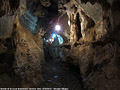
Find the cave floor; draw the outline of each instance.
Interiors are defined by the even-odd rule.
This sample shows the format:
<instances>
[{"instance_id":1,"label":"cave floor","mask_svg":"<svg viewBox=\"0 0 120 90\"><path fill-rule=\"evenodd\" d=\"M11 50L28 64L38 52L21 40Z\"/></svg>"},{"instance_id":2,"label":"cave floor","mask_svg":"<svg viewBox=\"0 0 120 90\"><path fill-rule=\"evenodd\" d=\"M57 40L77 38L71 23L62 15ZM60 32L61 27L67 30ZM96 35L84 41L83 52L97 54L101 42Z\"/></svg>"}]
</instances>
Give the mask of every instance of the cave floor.
<instances>
[{"instance_id":1,"label":"cave floor","mask_svg":"<svg viewBox=\"0 0 120 90\"><path fill-rule=\"evenodd\" d=\"M45 88L68 88L68 90L83 90L81 77L80 76L80 72L79 68L78 68L71 64L67 62L64 62L59 59L57 59L53 60L51 59L49 60L50 59L46 60L45 67L45 72L43 73L43 77L44 79L42 83L43 84L41 84L36 87ZM13 75L12 71L13 73L12 69L8 69L9 67L8 68L6 64L3 66L3 64L2 65L2 66L0 64L1 69L0 67L0 87L6 87L4 88L11 87L21 87L20 82L22 81L15 75ZM5 67L3 68L1 67L3 67Z\"/></svg>"},{"instance_id":2,"label":"cave floor","mask_svg":"<svg viewBox=\"0 0 120 90\"><path fill-rule=\"evenodd\" d=\"M43 87L47 88L45 87L50 88L68 88L68 90L83 90L82 85L81 79L80 75L79 68L76 67L69 63L61 61L60 59L55 59L57 60L47 60L46 62L45 69L46 67L45 72L43 75L44 76L44 80L43 84L39 87L45 88Z\"/></svg>"}]
</instances>

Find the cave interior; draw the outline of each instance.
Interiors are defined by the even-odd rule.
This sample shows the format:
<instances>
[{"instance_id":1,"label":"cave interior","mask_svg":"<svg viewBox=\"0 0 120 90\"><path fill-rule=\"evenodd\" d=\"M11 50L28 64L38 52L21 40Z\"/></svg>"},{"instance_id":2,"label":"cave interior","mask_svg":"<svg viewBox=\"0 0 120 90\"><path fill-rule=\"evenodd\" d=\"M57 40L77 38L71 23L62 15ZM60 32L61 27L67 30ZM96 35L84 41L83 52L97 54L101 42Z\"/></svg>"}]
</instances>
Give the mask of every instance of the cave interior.
<instances>
[{"instance_id":1,"label":"cave interior","mask_svg":"<svg viewBox=\"0 0 120 90\"><path fill-rule=\"evenodd\" d=\"M120 90L120 29L120 0L0 0L0 88L42 88L39 90ZM43 88L49 88L47 89L41 89Z\"/></svg>"}]
</instances>

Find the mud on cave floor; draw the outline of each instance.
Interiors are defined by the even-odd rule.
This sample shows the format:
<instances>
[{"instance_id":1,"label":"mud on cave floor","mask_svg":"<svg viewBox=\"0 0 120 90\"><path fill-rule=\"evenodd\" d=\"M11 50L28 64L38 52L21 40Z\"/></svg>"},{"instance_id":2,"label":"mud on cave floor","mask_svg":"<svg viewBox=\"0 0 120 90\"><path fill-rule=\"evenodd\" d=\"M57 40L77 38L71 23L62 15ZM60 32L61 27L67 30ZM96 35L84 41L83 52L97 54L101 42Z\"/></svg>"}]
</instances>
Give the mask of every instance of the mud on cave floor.
<instances>
[{"instance_id":1,"label":"mud on cave floor","mask_svg":"<svg viewBox=\"0 0 120 90\"><path fill-rule=\"evenodd\" d=\"M79 68L78 68L71 64L66 62L60 61L62 60L58 59L53 60L51 59L49 60L50 59L46 60L45 71L43 75L44 79L44 81L40 86L40 88L45 88L43 87L47 88L45 87L50 88L68 88L68 90L83 90L82 81L80 76L80 72Z\"/></svg>"}]
</instances>

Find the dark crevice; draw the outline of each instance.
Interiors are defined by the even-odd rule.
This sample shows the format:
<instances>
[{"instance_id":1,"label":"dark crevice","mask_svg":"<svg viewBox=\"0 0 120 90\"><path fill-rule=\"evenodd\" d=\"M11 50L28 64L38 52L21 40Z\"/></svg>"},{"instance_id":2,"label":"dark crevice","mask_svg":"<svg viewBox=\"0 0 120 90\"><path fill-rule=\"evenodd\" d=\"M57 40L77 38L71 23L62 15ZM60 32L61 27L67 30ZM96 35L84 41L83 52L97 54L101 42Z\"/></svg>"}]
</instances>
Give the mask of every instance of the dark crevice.
<instances>
[{"instance_id":1,"label":"dark crevice","mask_svg":"<svg viewBox=\"0 0 120 90\"><path fill-rule=\"evenodd\" d=\"M77 13L76 20L77 25L78 29L78 34L77 32L78 36L77 34L78 38L77 42L78 40L79 42L79 40L82 36L81 31L81 27L80 23L81 23L79 18L79 16L80 18L79 13Z\"/></svg>"}]
</instances>

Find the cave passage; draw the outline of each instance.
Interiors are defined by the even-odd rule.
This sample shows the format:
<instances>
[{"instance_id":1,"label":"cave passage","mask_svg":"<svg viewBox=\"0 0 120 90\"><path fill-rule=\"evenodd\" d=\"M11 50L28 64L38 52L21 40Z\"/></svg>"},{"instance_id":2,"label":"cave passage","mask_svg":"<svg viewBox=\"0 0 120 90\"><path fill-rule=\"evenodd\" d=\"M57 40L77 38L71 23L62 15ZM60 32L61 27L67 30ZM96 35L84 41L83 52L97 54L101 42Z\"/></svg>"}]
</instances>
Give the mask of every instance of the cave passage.
<instances>
[{"instance_id":1,"label":"cave passage","mask_svg":"<svg viewBox=\"0 0 120 90\"><path fill-rule=\"evenodd\" d=\"M82 81L80 74L80 71L78 67L71 63L66 61L62 61L63 53L60 47L60 45L64 43L61 43L60 42L59 38L61 36L59 35L54 35L55 33L51 35L54 37L54 41L52 42L50 39L50 37L47 41L44 37L44 47L45 63L45 72L43 73L44 81L40 86L41 87L46 87L61 88L65 88L69 90L83 90ZM47 35L48 38L49 36L51 34ZM59 36L58 38L57 36L58 36Z\"/></svg>"},{"instance_id":2,"label":"cave passage","mask_svg":"<svg viewBox=\"0 0 120 90\"><path fill-rule=\"evenodd\" d=\"M120 0L0 0L0 90L16 90L21 88L25 90L120 90Z\"/></svg>"}]
</instances>

